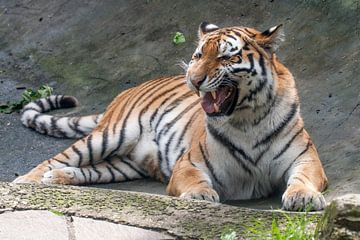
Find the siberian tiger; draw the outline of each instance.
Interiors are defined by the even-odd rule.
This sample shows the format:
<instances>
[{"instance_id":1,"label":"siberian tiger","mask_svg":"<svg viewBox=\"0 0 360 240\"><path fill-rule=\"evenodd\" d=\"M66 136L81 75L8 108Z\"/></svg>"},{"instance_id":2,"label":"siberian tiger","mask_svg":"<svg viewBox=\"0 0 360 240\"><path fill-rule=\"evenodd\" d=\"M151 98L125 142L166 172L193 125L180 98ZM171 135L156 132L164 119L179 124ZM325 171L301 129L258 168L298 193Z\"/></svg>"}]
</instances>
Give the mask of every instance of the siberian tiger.
<instances>
[{"instance_id":1,"label":"siberian tiger","mask_svg":"<svg viewBox=\"0 0 360 240\"><path fill-rule=\"evenodd\" d=\"M315 147L304 127L300 113L299 100L293 77L289 70L279 61L274 52L282 36L281 24L263 32L248 27L236 27L220 28L215 25L204 22L199 26L199 42L190 62L186 67L186 75L161 78L149 81L123 92L116 97L103 114L83 117L56 117L44 114L48 110L77 106L77 99L69 96L53 96L30 103L23 108L21 121L24 125L42 133L58 137L81 138L66 150L40 164L25 175L17 178L14 182L22 183L69 184L74 185L115 182L151 177L168 183L167 190L168 194L184 198L201 199L217 202L221 200L240 199L252 199L266 197L279 189L285 190L282 196L282 207L287 210L300 210L310 205L313 210L323 209L325 202L322 192L328 183Z\"/></svg>"}]
</instances>

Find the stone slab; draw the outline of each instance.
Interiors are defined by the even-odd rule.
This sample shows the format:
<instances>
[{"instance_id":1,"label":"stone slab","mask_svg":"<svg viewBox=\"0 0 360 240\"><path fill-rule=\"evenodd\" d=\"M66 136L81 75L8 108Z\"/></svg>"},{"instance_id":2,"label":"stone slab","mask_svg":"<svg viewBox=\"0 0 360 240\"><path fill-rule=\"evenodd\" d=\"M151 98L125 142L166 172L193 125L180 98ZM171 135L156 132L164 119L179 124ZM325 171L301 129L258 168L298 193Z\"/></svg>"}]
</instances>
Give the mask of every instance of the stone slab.
<instances>
[{"instance_id":1,"label":"stone slab","mask_svg":"<svg viewBox=\"0 0 360 240\"><path fill-rule=\"evenodd\" d=\"M156 232L135 227L128 226L102 221L90 219L85 218L73 217L73 222L75 238L77 240L114 240L148 240L175 239L167 235Z\"/></svg>"},{"instance_id":2,"label":"stone slab","mask_svg":"<svg viewBox=\"0 0 360 240\"><path fill-rule=\"evenodd\" d=\"M248 234L246 228L255 226L259 220L271 228L272 219L277 219L279 224L283 224L286 219L281 211L258 210L196 200L190 200L144 193L94 188L66 186L53 186L22 184L12 184L0 182L0 210L32 210L36 209L57 211L67 216L84 217L100 220L152 230L170 235L180 239L218 239L226 231L233 229L242 237ZM314 212L312 220L314 224L321 216L322 212ZM286 212L289 217L296 216L301 213Z\"/></svg>"},{"instance_id":3,"label":"stone slab","mask_svg":"<svg viewBox=\"0 0 360 240\"><path fill-rule=\"evenodd\" d=\"M28 210L30 211L25 211L5 212L0 215L0 239L3 240L68 240L69 233L67 229L65 217L63 216L58 216L48 211L42 211Z\"/></svg>"}]
</instances>

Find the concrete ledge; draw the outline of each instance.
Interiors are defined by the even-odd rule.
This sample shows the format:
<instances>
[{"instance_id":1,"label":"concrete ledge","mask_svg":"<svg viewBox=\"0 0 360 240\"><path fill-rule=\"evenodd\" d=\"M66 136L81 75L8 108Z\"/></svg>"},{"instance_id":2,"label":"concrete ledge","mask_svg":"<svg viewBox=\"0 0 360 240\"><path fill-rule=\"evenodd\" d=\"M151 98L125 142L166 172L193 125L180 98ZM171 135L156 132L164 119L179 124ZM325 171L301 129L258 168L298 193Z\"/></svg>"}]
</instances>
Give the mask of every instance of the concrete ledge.
<instances>
[{"instance_id":1,"label":"concrete ledge","mask_svg":"<svg viewBox=\"0 0 360 240\"><path fill-rule=\"evenodd\" d=\"M38 210L46 210L57 211L69 216L87 217L95 219L106 220L111 222L153 230L171 235L181 239L210 239L219 238L221 234L231 229L235 231L239 234L244 234L245 228L251 226L258 220L269 224L263 226L271 226L271 218L278 218L281 223L284 215L279 211L254 210L252 209L235 207L222 204L217 204L204 201L186 200L165 196L153 195L151 194L92 188L87 188L68 186L53 186L22 184L0 183L0 211L27 210L33 209ZM321 213L314 213L317 217Z\"/></svg>"}]
</instances>

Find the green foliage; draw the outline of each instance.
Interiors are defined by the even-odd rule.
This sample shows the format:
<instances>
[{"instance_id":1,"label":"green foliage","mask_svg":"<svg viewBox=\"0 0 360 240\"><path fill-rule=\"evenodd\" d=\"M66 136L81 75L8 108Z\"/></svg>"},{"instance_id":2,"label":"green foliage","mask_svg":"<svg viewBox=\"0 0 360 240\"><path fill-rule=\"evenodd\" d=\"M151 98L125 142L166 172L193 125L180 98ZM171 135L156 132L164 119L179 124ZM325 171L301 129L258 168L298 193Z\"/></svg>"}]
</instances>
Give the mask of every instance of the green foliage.
<instances>
[{"instance_id":1,"label":"green foliage","mask_svg":"<svg viewBox=\"0 0 360 240\"><path fill-rule=\"evenodd\" d=\"M64 214L63 213L53 209L48 210L55 215L58 216L64 216Z\"/></svg>"},{"instance_id":2,"label":"green foliage","mask_svg":"<svg viewBox=\"0 0 360 240\"><path fill-rule=\"evenodd\" d=\"M10 114L11 113L17 110L19 110L23 108L23 106L32 101L52 95L53 91L51 87L47 85L43 85L37 90L36 91L32 89L26 89L22 94L22 98L20 101L14 102L9 102L5 104L0 105L0 113Z\"/></svg>"},{"instance_id":3,"label":"green foliage","mask_svg":"<svg viewBox=\"0 0 360 240\"><path fill-rule=\"evenodd\" d=\"M186 41L184 34L180 32L176 32L173 38L173 43L177 45L178 44L185 43Z\"/></svg>"},{"instance_id":4,"label":"green foliage","mask_svg":"<svg viewBox=\"0 0 360 240\"><path fill-rule=\"evenodd\" d=\"M254 223L256 224L251 227L246 228L246 235L252 236L249 238L255 240L261 239L274 240L315 240L316 232L315 228L310 225L318 221L315 216L311 216L307 213L298 214L293 216L283 213L283 215L286 220L284 224L280 224L277 218L272 219L271 229L262 222L258 220Z\"/></svg>"},{"instance_id":5,"label":"green foliage","mask_svg":"<svg viewBox=\"0 0 360 240\"><path fill-rule=\"evenodd\" d=\"M222 240L235 240L237 239L237 235L235 231L230 231L232 232L224 233L222 234L220 238Z\"/></svg>"}]
</instances>

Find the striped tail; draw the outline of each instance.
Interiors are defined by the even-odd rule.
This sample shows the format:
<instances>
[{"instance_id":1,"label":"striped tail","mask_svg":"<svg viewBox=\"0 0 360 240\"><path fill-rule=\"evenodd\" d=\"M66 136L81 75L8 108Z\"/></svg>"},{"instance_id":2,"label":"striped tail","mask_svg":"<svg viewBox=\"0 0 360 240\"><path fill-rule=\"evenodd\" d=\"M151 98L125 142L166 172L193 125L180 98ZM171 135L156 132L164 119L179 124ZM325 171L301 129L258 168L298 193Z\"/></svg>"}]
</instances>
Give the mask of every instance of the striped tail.
<instances>
[{"instance_id":1,"label":"striped tail","mask_svg":"<svg viewBox=\"0 0 360 240\"><path fill-rule=\"evenodd\" d=\"M52 96L40 99L25 105L22 111L21 121L25 126L33 129L43 134L56 137L65 138L80 138L89 134L96 126L101 119L103 114L78 117L59 117L46 114L42 114L45 112L56 109L75 107L79 105L78 100L73 96L53 95Z\"/></svg>"}]
</instances>

